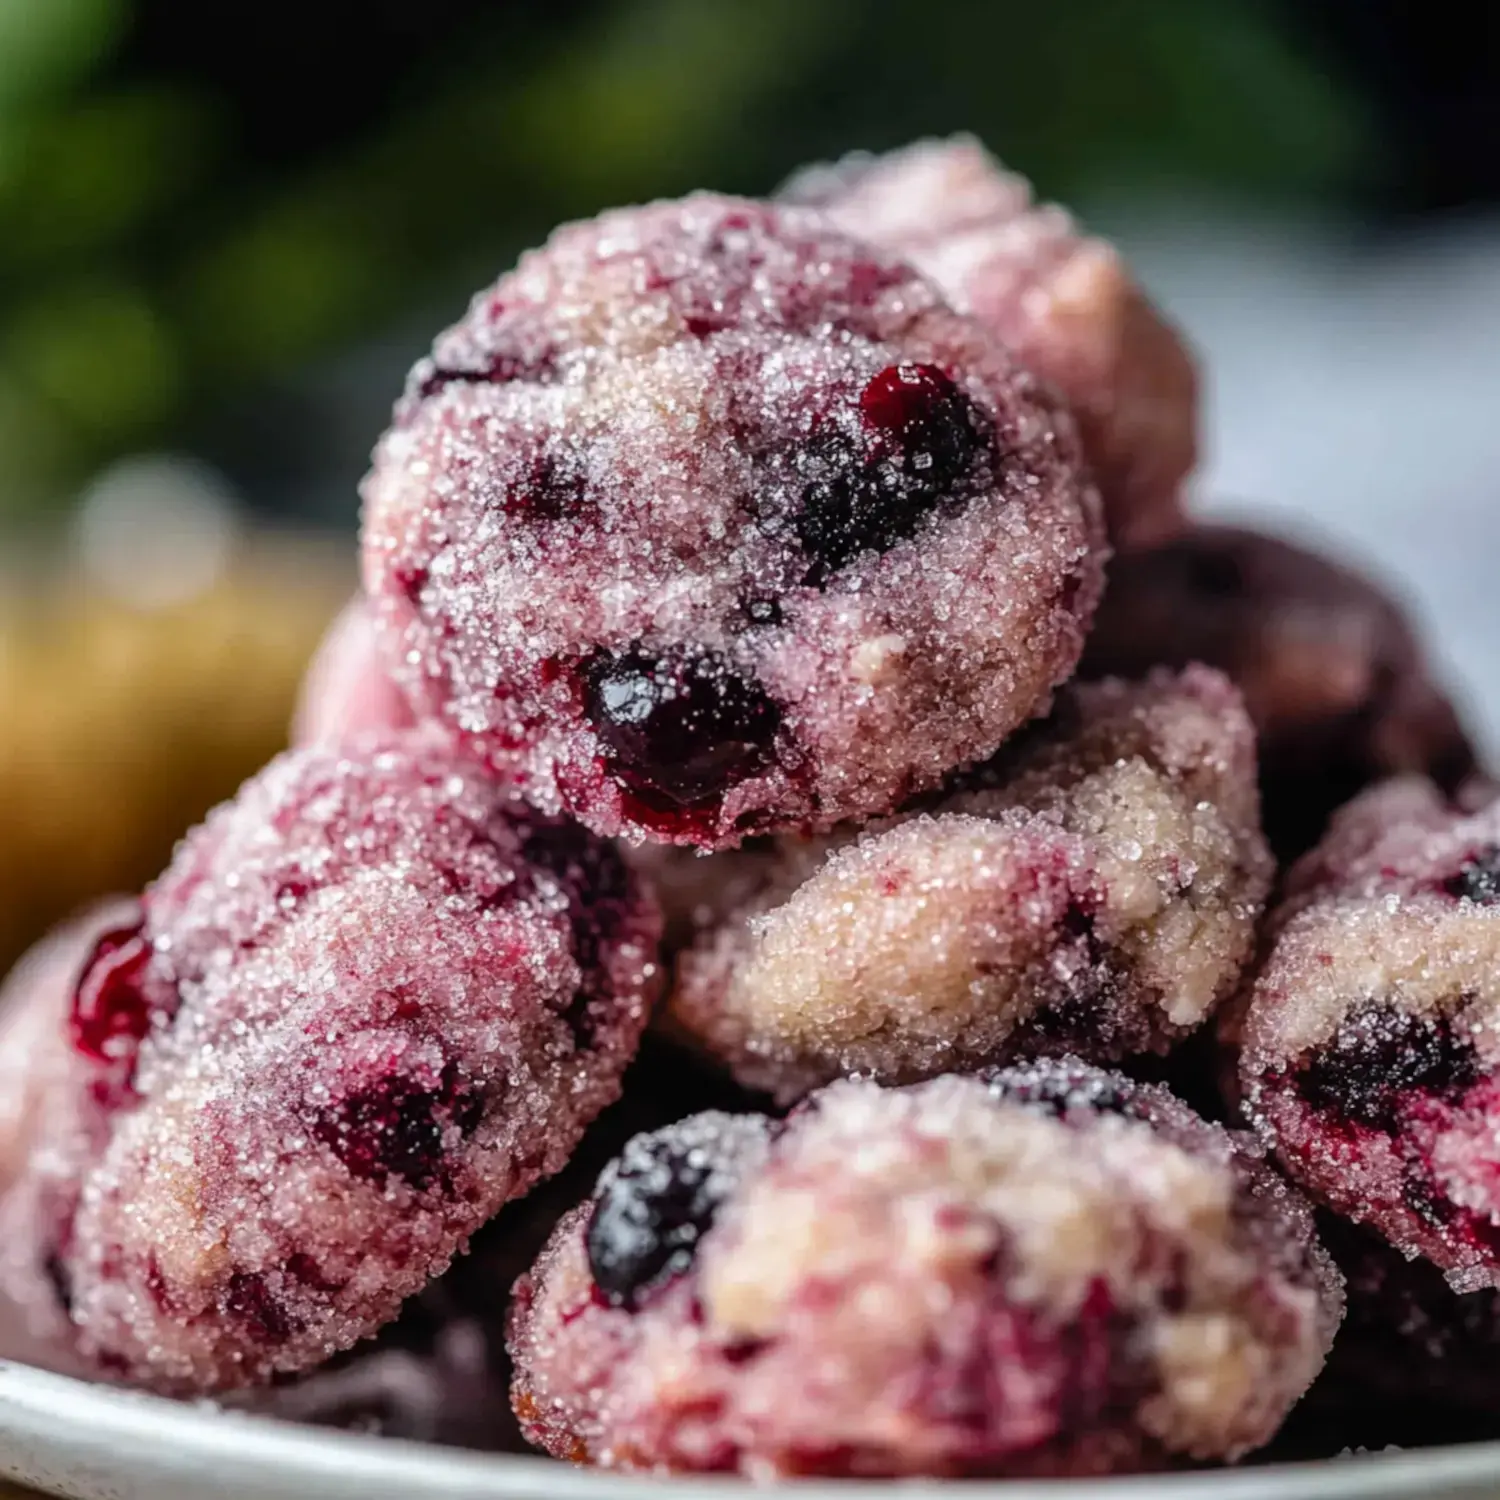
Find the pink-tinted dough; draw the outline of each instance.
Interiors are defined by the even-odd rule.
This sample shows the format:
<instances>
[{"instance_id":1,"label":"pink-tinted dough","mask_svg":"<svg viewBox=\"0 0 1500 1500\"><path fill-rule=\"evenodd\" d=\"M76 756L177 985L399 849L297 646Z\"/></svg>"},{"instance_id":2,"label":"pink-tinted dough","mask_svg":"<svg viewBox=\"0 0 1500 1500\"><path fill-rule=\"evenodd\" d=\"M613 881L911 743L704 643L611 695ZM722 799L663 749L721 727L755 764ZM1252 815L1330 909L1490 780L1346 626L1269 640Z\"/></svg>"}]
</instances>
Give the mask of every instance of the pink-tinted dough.
<instances>
[{"instance_id":1,"label":"pink-tinted dough","mask_svg":"<svg viewBox=\"0 0 1500 1500\"><path fill-rule=\"evenodd\" d=\"M511 1326L515 1405L526 1435L557 1457L614 1468L724 1471L761 1479L792 1475L1078 1475L1233 1457L1265 1441L1319 1369L1341 1312L1340 1279L1314 1239L1308 1206L1264 1164L1252 1140L1204 1123L1164 1091L1065 1061L886 1090L868 1081L840 1081L814 1095L783 1124L760 1117L704 1114L631 1142L587 1203L563 1221L532 1273L518 1285Z\"/></svg>"},{"instance_id":2,"label":"pink-tinted dough","mask_svg":"<svg viewBox=\"0 0 1500 1500\"><path fill-rule=\"evenodd\" d=\"M26 1335L60 1358L67 1353L67 1321L54 1284L62 1271L51 1251L75 1212L78 1171L101 1150L110 1130L109 1104L96 1096L94 1066L71 1047L64 1030L78 980L100 938L135 921L136 903L124 897L102 902L56 929L22 957L0 988L0 1299L9 1299Z\"/></svg>"},{"instance_id":3,"label":"pink-tinted dough","mask_svg":"<svg viewBox=\"0 0 1500 1500\"><path fill-rule=\"evenodd\" d=\"M294 1382L243 1394L239 1404L287 1419L491 1451L531 1452L509 1407L510 1363L505 1346L505 1325L512 1284L529 1269L562 1216L590 1196L599 1173L632 1137L704 1109L747 1109L750 1101L677 1049L649 1036L622 1083L622 1097L592 1124L563 1171L507 1206L475 1236L466 1254L455 1259L448 1272L405 1305L398 1320L340 1358Z\"/></svg>"},{"instance_id":4,"label":"pink-tinted dough","mask_svg":"<svg viewBox=\"0 0 1500 1500\"><path fill-rule=\"evenodd\" d=\"M757 831L827 828L841 820L887 812L958 765L986 757L1072 673L1098 595L1102 548L1097 496L1083 472L1069 418L977 319L953 311L936 286L898 257L851 239L813 211L703 194L567 225L487 290L416 368L364 486L364 577L391 667L420 716L439 718L549 810L565 807L600 834L724 848Z\"/></svg>"},{"instance_id":5,"label":"pink-tinted dough","mask_svg":"<svg viewBox=\"0 0 1500 1500\"><path fill-rule=\"evenodd\" d=\"M1452 805L1428 782L1414 778L1382 783L1336 814L1326 839L1291 871L1254 984L1225 1020L1228 1037L1238 1048L1242 1107L1291 1175L1334 1210L1372 1228L1403 1254L1432 1260L1460 1293L1500 1285L1500 801L1468 813Z\"/></svg>"},{"instance_id":6,"label":"pink-tinted dough","mask_svg":"<svg viewBox=\"0 0 1500 1500\"><path fill-rule=\"evenodd\" d=\"M184 840L167 872L94 945L51 1039L39 1039L33 1064L41 1079L58 1070L25 1165L0 1208L0 1220L24 1298L49 1296L69 1313L79 1350L106 1371L169 1390L227 1389L310 1368L389 1321L503 1204L564 1164L588 1121L616 1096L655 991L659 917L615 852L575 826L537 813L421 731L284 754Z\"/></svg>"},{"instance_id":7,"label":"pink-tinted dough","mask_svg":"<svg viewBox=\"0 0 1500 1500\"><path fill-rule=\"evenodd\" d=\"M1167 1049L1201 1024L1238 985L1270 881L1271 862L1260 832L1253 733L1237 691L1219 673L1196 667L1139 681L1070 686L1059 695L1056 713L924 811L833 840L797 841L700 860L673 852L664 884L669 911L691 893L705 903L696 937L678 957L666 1021L744 1083L789 1101L821 1083L855 1073L897 1083L1027 1056L1073 1052L1100 1063Z\"/></svg>"}]
</instances>

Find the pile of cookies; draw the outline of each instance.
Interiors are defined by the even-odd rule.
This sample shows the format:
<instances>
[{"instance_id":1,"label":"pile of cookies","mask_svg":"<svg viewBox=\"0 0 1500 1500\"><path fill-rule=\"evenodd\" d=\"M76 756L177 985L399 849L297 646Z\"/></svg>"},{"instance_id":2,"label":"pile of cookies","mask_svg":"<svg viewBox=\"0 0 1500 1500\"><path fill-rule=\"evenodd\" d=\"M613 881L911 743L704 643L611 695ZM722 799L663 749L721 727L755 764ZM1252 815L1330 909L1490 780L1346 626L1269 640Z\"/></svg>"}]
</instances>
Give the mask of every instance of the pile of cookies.
<instances>
[{"instance_id":1,"label":"pile of cookies","mask_svg":"<svg viewBox=\"0 0 1500 1500\"><path fill-rule=\"evenodd\" d=\"M21 964L0 1003L0 1281L39 1339L102 1377L299 1416L632 1469L852 1476L1084 1475L1237 1460L1271 1442L1308 1390L1390 1394L1442 1385L1454 1405L1500 1414L1500 1046L1491 1020L1500 992L1500 812L1400 610L1361 578L1275 538L1191 523L1180 504L1198 432L1194 363L1118 258L965 139L805 171L767 203L702 193L565 227L485 292L414 370L364 487L363 588L311 667L292 748L188 836L145 895L89 911Z\"/></svg>"}]
</instances>

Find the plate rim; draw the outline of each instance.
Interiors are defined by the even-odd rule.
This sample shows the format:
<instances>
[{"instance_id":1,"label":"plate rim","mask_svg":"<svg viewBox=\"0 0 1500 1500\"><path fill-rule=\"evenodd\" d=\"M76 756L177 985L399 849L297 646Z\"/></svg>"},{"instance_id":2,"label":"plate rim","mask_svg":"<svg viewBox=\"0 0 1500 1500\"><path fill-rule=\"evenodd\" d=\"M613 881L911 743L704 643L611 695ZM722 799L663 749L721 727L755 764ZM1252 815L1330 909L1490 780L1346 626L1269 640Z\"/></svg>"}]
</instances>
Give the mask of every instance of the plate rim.
<instances>
[{"instance_id":1,"label":"plate rim","mask_svg":"<svg viewBox=\"0 0 1500 1500\"><path fill-rule=\"evenodd\" d=\"M454 1496L517 1500L637 1500L747 1494L747 1481L733 1476L627 1475L573 1467L539 1456L482 1453L399 1439L335 1431L202 1403L188 1403L48 1372L16 1361L0 1360L0 1475L19 1482L65 1483L68 1470L103 1475L102 1465L116 1463L126 1481L119 1493L166 1475L180 1483L235 1465L235 1493L276 1494L279 1484L299 1483L310 1493L378 1500L397 1495L423 1500ZM1471 1485L1500 1493L1500 1441L1239 1469L1078 1480L963 1480L964 1500L1055 1500L1063 1487L1099 1500L1264 1500L1393 1500L1399 1496L1477 1493ZM848 1500L851 1494L878 1489L911 1500L937 1500L955 1495L953 1480L788 1480L800 1500ZM107 1492L99 1482L62 1492L87 1497Z\"/></svg>"}]
</instances>

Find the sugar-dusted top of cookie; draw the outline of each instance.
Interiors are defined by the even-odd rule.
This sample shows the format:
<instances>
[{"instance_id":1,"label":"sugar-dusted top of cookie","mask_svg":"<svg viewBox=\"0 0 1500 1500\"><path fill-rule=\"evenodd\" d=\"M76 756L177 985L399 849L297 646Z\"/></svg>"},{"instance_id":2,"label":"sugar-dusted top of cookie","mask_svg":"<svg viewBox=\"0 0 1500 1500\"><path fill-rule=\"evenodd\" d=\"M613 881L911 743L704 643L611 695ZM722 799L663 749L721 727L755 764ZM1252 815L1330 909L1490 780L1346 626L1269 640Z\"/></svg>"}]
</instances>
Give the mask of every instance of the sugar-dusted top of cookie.
<instances>
[{"instance_id":1,"label":"sugar-dusted top of cookie","mask_svg":"<svg viewBox=\"0 0 1500 1500\"><path fill-rule=\"evenodd\" d=\"M1500 902L1500 797L1478 785L1455 801L1423 776L1403 776L1379 783L1335 813L1325 839L1288 872L1282 919L1318 897L1353 899L1426 896L1462 900L1468 913L1479 918Z\"/></svg>"},{"instance_id":2,"label":"sugar-dusted top of cookie","mask_svg":"<svg viewBox=\"0 0 1500 1500\"><path fill-rule=\"evenodd\" d=\"M1314 1241L1308 1205L1266 1167L1253 1140L1204 1123L1166 1093L1066 1060L976 1078L944 1077L901 1090L850 1079L826 1087L784 1121L707 1115L637 1139L588 1204L564 1221L517 1297L511 1335L522 1427L552 1452L611 1467L726 1470L750 1475L1083 1474L1161 1464L1167 1455L1232 1456L1265 1439L1317 1371L1340 1313L1340 1279Z\"/></svg>"},{"instance_id":3,"label":"sugar-dusted top of cookie","mask_svg":"<svg viewBox=\"0 0 1500 1500\"><path fill-rule=\"evenodd\" d=\"M1500 800L1466 813L1422 778L1401 778L1375 786L1336 814L1326 838L1288 872L1283 899L1270 918L1271 945L1261 971L1244 1036L1246 1044L1284 1061L1326 1041L1344 1019L1369 1009L1444 1015L1457 1005L1488 1008L1500 1003L1493 965L1500 948Z\"/></svg>"},{"instance_id":4,"label":"sugar-dusted top of cookie","mask_svg":"<svg viewBox=\"0 0 1500 1500\"><path fill-rule=\"evenodd\" d=\"M678 957L666 1018L670 1025L748 1084L787 1101L839 1075L858 1074L898 1083L1040 1053L1078 1052L1096 1062L1167 1049L1201 1023L1234 989L1249 957L1273 868L1259 828L1253 733L1237 691L1219 672L1193 667L1132 682L1073 684L1060 692L1054 714L919 811L820 841L782 839L769 848L724 856L706 875L671 867L668 888L674 905L703 902L692 940Z\"/></svg>"},{"instance_id":5,"label":"sugar-dusted top of cookie","mask_svg":"<svg viewBox=\"0 0 1500 1500\"><path fill-rule=\"evenodd\" d=\"M85 1355L115 1373L179 1392L222 1390L308 1369L382 1326L506 1202L563 1165L589 1120L614 1098L644 1026L657 979L657 911L614 850L574 823L536 812L432 732L416 729L287 752L183 840L168 870L95 940L55 1026L72 1059L45 1096L48 1116L0 1216L10 1261L23 1256L44 1274Z\"/></svg>"},{"instance_id":6,"label":"sugar-dusted top of cookie","mask_svg":"<svg viewBox=\"0 0 1500 1500\"><path fill-rule=\"evenodd\" d=\"M1198 385L1195 362L1181 335L1150 302L1112 245L1083 233L1065 209L1035 202L1028 180L1003 168L972 136L923 141L881 156L857 153L835 164L804 169L782 190L786 199L820 206L852 233L900 252L936 281L955 306L979 316L1027 365L1061 390L1076 412L1087 454L1103 492L1112 539L1124 547L1158 542L1182 525L1180 490L1197 457Z\"/></svg>"},{"instance_id":7,"label":"sugar-dusted top of cookie","mask_svg":"<svg viewBox=\"0 0 1500 1500\"><path fill-rule=\"evenodd\" d=\"M597 831L714 847L772 828L815 827L883 811L959 764L987 755L1073 670L1098 591L1101 543L1095 496L1081 469L1069 421L979 321L954 311L937 286L894 253L859 242L814 211L701 194L565 227L484 293L416 368L365 485L364 574L392 667L419 712L440 718L549 807L566 806Z\"/></svg>"}]
</instances>

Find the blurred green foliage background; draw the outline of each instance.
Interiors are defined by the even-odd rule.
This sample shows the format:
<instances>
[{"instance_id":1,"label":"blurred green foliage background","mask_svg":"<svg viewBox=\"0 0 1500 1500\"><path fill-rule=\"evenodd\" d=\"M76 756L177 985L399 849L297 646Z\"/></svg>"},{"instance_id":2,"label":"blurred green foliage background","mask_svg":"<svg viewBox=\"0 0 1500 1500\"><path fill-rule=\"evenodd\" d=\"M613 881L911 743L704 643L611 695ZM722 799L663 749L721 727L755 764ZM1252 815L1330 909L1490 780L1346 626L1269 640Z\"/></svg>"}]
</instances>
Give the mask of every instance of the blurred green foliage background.
<instances>
[{"instance_id":1,"label":"blurred green foliage background","mask_svg":"<svg viewBox=\"0 0 1500 1500\"><path fill-rule=\"evenodd\" d=\"M763 193L801 161L960 128L974 131L1050 195L1086 203L1108 193L1215 193L1271 203L1355 201L1379 166L1365 99L1280 11L1245 0L1032 0L554 0L550 5L371 0L361 5L129 0L0 0L0 522L59 515L98 467L127 452L165 447L207 452L270 492L281 472L266 450L337 446L346 470L373 438L399 366L484 283L561 218L700 185ZM354 369L346 436L323 432L287 397L313 370ZM379 384L357 376L382 333L400 358L369 356Z\"/></svg>"}]
</instances>

